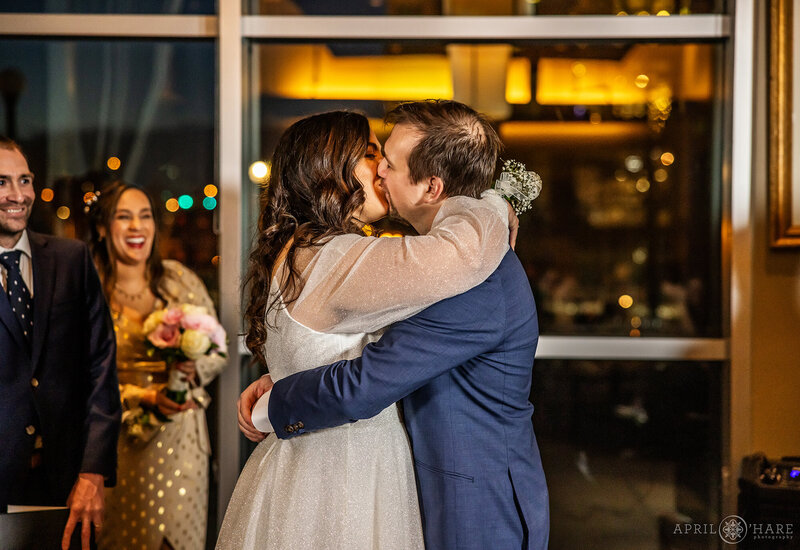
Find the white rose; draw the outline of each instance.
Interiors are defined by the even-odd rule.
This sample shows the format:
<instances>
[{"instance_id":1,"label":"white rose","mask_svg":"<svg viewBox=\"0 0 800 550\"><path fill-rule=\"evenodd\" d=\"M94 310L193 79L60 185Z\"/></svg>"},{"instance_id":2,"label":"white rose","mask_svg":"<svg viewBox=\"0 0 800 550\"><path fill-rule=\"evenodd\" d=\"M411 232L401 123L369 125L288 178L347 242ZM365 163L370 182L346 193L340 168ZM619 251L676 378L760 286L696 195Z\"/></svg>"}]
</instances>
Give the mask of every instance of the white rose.
<instances>
[{"instance_id":1,"label":"white rose","mask_svg":"<svg viewBox=\"0 0 800 550\"><path fill-rule=\"evenodd\" d=\"M190 329L186 329L181 336L180 348L189 359L195 360L203 356L208 350L210 348L211 342L210 338L206 335L199 331Z\"/></svg>"},{"instance_id":2,"label":"white rose","mask_svg":"<svg viewBox=\"0 0 800 550\"><path fill-rule=\"evenodd\" d=\"M208 314L206 307L189 304L183 304L179 307L185 315L195 314L200 315L204 315Z\"/></svg>"},{"instance_id":3,"label":"white rose","mask_svg":"<svg viewBox=\"0 0 800 550\"><path fill-rule=\"evenodd\" d=\"M143 330L144 334L149 334L155 330L162 321L164 317L166 311L165 309L161 309L155 311L148 316L143 325Z\"/></svg>"}]
</instances>

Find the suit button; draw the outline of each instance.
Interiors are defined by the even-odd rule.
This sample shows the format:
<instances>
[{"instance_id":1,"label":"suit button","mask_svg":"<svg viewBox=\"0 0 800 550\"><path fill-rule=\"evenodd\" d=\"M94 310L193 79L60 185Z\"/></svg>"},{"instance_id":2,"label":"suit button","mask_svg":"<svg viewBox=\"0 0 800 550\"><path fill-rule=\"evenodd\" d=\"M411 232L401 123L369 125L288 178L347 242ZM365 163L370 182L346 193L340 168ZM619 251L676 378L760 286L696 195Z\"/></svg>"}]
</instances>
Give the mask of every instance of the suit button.
<instances>
[{"instance_id":1,"label":"suit button","mask_svg":"<svg viewBox=\"0 0 800 550\"><path fill-rule=\"evenodd\" d=\"M304 427L304 425L302 421L299 421L296 425L297 429L303 429Z\"/></svg>"},{"instance_id":2,"label":"suit button","mask_svg":"<svg viewBox=\"0 0 800 550\"><path fill-rule=\"evenodd\" d=\"M34 377L34 378L31 379L31 384L34 388L38 387L39 383L38 379Z\"/></svg>"},{"instance_id":3,"label":"suit button","mask_svg":"<svg viewBox=\"0 0 800 550\"><path fill-rule=\"evenodd\" d=\"M28 425L25 430L28 435L33 435L35 432L35 427L32 425Z\"/></svg>"},{"instance_id":4,"label":"suit button","mask_svg":"<svg viewBox=\"0 0 800 550\"><path fill-rule=\"evenodd\" d=\"M294 426L290 425L288 425L284 428L287 433L293 433L294 431Z\"/></svg>"}]
</instances>

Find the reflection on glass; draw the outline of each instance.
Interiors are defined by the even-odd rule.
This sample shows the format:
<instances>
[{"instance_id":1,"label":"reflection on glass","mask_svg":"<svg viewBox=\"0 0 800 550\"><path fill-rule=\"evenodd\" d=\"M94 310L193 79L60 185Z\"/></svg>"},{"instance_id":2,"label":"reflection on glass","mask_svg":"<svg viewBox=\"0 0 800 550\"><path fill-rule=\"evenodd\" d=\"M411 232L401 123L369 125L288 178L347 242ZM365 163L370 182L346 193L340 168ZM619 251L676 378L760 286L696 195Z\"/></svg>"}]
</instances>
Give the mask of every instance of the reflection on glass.
<instances>
[{"instance_id":1,"label":"reflection on glass","mask_svg":"<svg viewBox=\"0 0 800 550\"><path fill-rule=\"evenodd\" d=\"M35 231L82 239L88 232L84 198L108 180L119 178L145 186L158 204L162 204L159 229L162 257L179 260L195 270L204 280L213 297L217 295L217 268L210 263L216 252L216 238L212 226L214 211L203 208L204 187L214 183L214 46L212 42L90 41L54 41L0 40L0 87L6 101L0 116L0 131L16 139L28 153L38 195L30 225ZM9 74L20 84L13 100L7 95ZM171 208L173 199L178 208Z\"/></svg>"},{"instance_id":2,"label":"reflection on glass","mask_svg":"<svg viewBox=\"0 0 800 550\"><path fill-rule=\"evenodd\" d=\"M497 15L502 16L570 15L655 15L662 16L719 13L725 13L725 0L343 0L248 0L249 13L268 15L428 15L477 16Z\"/></svg>"},{"instance_id":3,"label":"reflection on glass","mask_svg":"<svg viewBox=\"0 0 800 550\"><path fill-rule=\"evenodd\" d=\"M551 550L570 550L578 548L599 548L641 550L668 548L717 548L716 535L675 535L675 525L686 523L719 523L720 413L720 363L574 361L536 360L531 398L535 407L534 424L550 492Z\"/></svg>"},{"instance_id":4,"label":"reflection on glass","mask_svg":"<svg viewBox=\"0 0 800 550\"><path fill-rule=\"evenodd\" d=\"M721 331L720 250L720 169L713 143L720 143L717 66L722 46L710 44L653 44L620 42L558 43L450 44L432 41L336 42L324 44L257 44L254 49L257 68L250 109L261 116L247 161L252 184L248 214L255 220L259 185L265 181L266 168L277 137L291 122L310 113L339 108L353 108L368 114L381 141L389 134L380 119L397 101L447 97L464 102L493 118L506 148L502 157L520 160L543 177L543 191L531 210L522 216L517 252L528 273L538 304L542 333L628 336L719 336Z\"/></svg>"},{"instance_id":5,"label":"reflection on glass","mask_svg":"<svg viewBox=\"0 0 800 550\"><path fill-rule=\"evenodd\" d=\"M213 299L218 296L217 239L212 226L215 212L200 205L214 183L214 42L0 40L0 88L5 103L0 111L0 131L18 141L28 154L37 193L30 225L34 231L81 239L89 234L84 206L103 182L117 178L143 185L162 208L156 215L160 218L159 237L162 257L179 260L202 277ZM210 482L209 540L214 540L216 521L216 483ZM216 388L211 384L212 406L207 410L212 442L216 435Z\"/></svg>"},{"instance_id":6,"label":"reflection on glass","mask_svg":"<svg viewBox=\"0 0 800 550\"><path fill-rule=\"evenodd\" d=\"M132 2L127 0L0 0L0 12L45 13L76 13L99 14L215 14L215 0L137 0Z\"/></svg>"}]
</instances>

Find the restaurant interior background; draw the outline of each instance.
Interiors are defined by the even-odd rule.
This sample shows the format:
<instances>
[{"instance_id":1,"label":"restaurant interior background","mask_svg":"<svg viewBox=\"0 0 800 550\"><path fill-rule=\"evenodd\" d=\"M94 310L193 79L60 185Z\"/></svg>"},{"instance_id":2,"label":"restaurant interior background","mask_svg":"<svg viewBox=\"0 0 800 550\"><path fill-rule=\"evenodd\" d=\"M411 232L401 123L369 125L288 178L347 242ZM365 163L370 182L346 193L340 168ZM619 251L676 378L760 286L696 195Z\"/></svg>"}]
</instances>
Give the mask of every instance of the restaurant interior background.
<instances>
[{"instance_id":1,"label":"restaurant interior background","mask_svg":"<svg viewBox=\"0 0 800 550\"><path fill-rule=\"evenodd\" d=\"M517 249L537 300L541 331L531 401L551 497L551 548L657 549L669 544L716 548L716 538L670 540L669 527L680 521L715 522L735 510L739 461L756 450L773 457L800 454L800 434L789 420L800 414L800 385L793 381L800 344L793 329L800 326L800 256L797 249L771 249L768 234L768 3L739 0L235 0L43 0L20 2L0 0L0 130L22 143L36 175L37 197L32 228L77 239L86 236L83 196L111 177L142 183L160 202L161 255L185 262L205 280L230 335L241 332L239 283L254 229L258 193L269 177L270 153L283 129L300 117L323 110L346 108L366 113L381 141L389 134L381 121L386 110L401 100L453 97L491 116L506 147L502 157L518 159L543 176L543 193L522 219ZM210 420L214 445L209 531L211 543L239 471L252 447L234 430L238 392L262 371L240 347L233 346L229 367L215 388Z\"/></svg>"}]
</instances>

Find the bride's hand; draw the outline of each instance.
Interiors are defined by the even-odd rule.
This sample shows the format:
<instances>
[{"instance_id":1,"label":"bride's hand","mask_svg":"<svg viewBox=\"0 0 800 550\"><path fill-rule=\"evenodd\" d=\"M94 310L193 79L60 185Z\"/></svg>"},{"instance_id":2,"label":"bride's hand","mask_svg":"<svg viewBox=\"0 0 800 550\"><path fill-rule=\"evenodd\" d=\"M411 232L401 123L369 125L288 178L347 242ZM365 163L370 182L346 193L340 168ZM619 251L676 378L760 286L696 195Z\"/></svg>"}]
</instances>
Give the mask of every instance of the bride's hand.
<instances>
[{"instance_id":1,"label":"bride's hand","mask_svg":"<svg viewBox=\"0 0 800 550\"><path fill-rule=\"evenodd\" d=\"M268 374L263 376L248 386L241 394L237 403L238 409L238 422L240 430L248 439L254 442L258 442L265 439L266 435L258 430L253 426L251 417L253 407L259 398L272 388L273 384L271 377Z\"/></svg>"},{"instance_id":2,"label":"bride's hand","mask_svg":"<svg viewBox=\"0 0 800 550\"><path fill-rule=\"evenodd\" d=\"M507 206L509 215L508 214L509 222L509 244L513 251L514 250L519 228L519 219L515 212L513 207L510 203L506 201Z\"/></svg>"},{"instance_id":3,"label":"bride's hand","mask_svg":"<svg viewBox=\"0 0 800 550\"><path fill-rule=\"evenodd\" d=\"M188 361L179 362L174 365L175 368L186 375L185 377L186 381L191 382L195 382L196 372L196 368L195 361L187 360Z\"/></svg>"}]
</instances>

